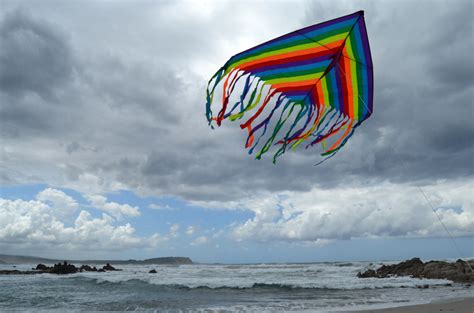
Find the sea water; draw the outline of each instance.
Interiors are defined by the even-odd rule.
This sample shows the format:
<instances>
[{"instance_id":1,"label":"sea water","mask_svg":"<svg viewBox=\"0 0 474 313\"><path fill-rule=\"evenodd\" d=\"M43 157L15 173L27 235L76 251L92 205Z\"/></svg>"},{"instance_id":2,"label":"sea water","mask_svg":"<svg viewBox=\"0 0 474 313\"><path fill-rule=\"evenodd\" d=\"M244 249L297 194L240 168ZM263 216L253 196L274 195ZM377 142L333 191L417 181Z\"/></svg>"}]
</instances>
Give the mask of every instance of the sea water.
<instances>
[{"instance_id":1,"label":"sea water","mask_svg":"<svg viewBox=\"0 0 474 313\"><path fill-rule=\"evenodd\" d=\"M33 275L0 275L0 310L49 311L97 311L220 312L331 312L396 306L473 296L473 288L463 284L453 284L446 280L431 280L406 277L379 278L356 278L357 273L371 267L376 267L380 265L367 262L337 263L286 264L253 264L237 265L215 264L171 265L124 265L118 266L122 271L101 273L88 272L66 275L43 274ZM15 269L24 270L31 269L35 264L16 265ZM14 269L12 264L0 265L0 269ZM151 269L156 269L156 274L148 273Z\"/></svg>"}]
</instances>

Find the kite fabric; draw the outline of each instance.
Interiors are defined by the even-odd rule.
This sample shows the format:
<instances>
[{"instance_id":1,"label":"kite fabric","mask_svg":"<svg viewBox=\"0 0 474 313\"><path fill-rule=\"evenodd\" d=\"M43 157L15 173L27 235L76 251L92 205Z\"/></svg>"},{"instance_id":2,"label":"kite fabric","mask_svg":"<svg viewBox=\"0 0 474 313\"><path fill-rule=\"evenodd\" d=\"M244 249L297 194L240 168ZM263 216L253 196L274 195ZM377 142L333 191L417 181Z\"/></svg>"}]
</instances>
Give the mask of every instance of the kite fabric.
<instances>
[{"instance_id":1,"label":"kite fabric","mask_svg":"<svg viewBox=\"0 0 474 313\"><path fill-rule=\"evenodd\" d=\"M355 13L295 31L264 43L233 56L216 73L208 83L206 113L208 121L212 128L215 122L220 127L223 120L244 120L239 127L249 132L245 145L251 155L257 147L256 159L258 159L274 145L279 149L274 153L273 162L290 147L294 149L304 141L307 148L321 143L321 155L329 158L342 148L353 134L356 128L372 114L373 100L373 69L363 10ZM214 115L212 108L215 93L218 85L222 85L222 98L219 108Z\"/></svg>"}]
</instances>

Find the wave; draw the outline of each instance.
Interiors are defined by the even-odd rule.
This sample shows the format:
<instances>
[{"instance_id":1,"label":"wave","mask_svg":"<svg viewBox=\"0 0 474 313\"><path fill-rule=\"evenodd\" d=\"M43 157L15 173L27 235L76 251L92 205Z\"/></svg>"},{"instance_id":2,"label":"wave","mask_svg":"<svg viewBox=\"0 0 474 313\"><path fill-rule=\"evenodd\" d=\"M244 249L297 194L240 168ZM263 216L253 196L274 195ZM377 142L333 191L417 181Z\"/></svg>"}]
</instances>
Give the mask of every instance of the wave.
<instances>
[{"instance_id":1,"label":"wave","mask_svg":"<svg viewBox=\"0 0 474 313\"><path fill-rule=\"evenodd\" d=\"M418 288L421 287L417 285L409 286L406 285L402 286L378 286L351 288L336 288L320 287L302 286L290 284L268 283L256 283L246 286L239 286L221 285L217 286L203 285L166 284L157 283L139 279L134 279L115 281L103 280L105 279L80 276L70 277L71 280L76 280L80 283L99 285L103 287L107 286L107 288L128 288L161 290L176 291L232 291L241 292L252 291L263 292L267 291L269 292L312 291L322 291L331 292L355 290L368 290L379 289L402 288ZM436 285L432 285L431 287L436 287ZM438 285L439 287L443 285Z\"/></svg>"}]
</instances>

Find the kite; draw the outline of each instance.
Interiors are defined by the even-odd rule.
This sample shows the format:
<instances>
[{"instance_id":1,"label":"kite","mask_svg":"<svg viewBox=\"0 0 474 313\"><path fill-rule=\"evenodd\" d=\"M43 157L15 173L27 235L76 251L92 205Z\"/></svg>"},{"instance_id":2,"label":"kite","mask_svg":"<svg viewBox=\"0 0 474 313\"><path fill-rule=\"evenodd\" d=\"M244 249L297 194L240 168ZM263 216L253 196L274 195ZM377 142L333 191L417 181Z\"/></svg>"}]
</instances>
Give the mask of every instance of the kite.
<instances>
[{"instance_id":1,"label":"kite","mask_svg":"<svg viewBox=\"0 0 474 313\"><path fill-rule=\"evenodd\" d=\"M373 69L363 10L355 13L298 30L269 41L232 56L214 75L209 81L207 88L206 116L211 127L220 126L225 119L232 121L241 120L240 128L246 130L248 134L245 145L250 154L257 150L255 158L259 159L273 146L279 147L273 155L273 162L290 148L294 150L302 143L308 148L321 142L321 155L325 160L334 155L345 145L356 129L372 114L373 100ZM213 113L212 106L214 97L218 91L223 93L220 107Z\"/></svg>"}]
</instances>

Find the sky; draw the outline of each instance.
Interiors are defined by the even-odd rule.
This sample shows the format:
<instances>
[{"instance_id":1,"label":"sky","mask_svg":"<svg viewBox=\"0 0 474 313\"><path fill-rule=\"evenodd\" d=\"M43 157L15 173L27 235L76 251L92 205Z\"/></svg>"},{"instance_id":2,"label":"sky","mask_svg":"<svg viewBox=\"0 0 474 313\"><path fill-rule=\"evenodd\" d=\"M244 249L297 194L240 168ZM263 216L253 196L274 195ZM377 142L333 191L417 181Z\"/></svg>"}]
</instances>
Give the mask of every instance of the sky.
<instances>
[{"instance_id":1,"label":"sky","mask_svg":"<svg viewBox=\"0 0 474 313\"><path fill-rule=\"evenodd\" d=\"M3 0L0 7L0 253L83 259L99 258L138 259L162 256L190 256L194 261L211 263L294 262L365 260L396 260L418 256L426 259L474 256L474 122L473 2L469 0L377 1L18 1ZM236 123L228 122L213 131L205 118L206 82L232 55L287 32L364 9L374 66L374 112L336 156L316 167L317 153L311 149L287 153L272 165L270 154L257 161L244 148L246 135Z\"/></svg>"}]
</instances>

